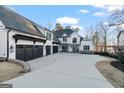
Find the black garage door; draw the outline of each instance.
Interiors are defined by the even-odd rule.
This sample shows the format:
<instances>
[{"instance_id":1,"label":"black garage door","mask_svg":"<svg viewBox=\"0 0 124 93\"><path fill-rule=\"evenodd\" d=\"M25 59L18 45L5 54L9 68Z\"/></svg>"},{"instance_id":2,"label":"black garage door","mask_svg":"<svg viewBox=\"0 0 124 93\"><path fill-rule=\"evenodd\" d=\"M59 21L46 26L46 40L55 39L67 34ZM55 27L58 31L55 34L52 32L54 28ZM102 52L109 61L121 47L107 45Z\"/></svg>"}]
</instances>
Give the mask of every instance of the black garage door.
<instances>
[{"instance_id":1,"label":"black garage door","mask_svg":"<svg viewBox=\"0 0 124 93\"><path fill-rule=\"evenodd\" d=\"M38 58L43 56L43 46L41 46L35 45L37 46L33 46L33 59Z\"/></svg>"},{"instance_id":2,"label":"black garage door","mask_svg":"<svg viewBox=\"0 0 124 93\"><path fill-rule=\"evenodd\" d=\"M46 46L46 55L50 55L51 53L51 46Z\"/></svg>"},{"instance_id":3,"label":"black garage door","mask_svg":"<svg viewBox=\"0 0 124 93\"><path fill-rule=\"evenodd\" d=\"M53 53L58 53L58 46L53 46Z\"/></svg>"},{"instance_id":4,"label":"black garage door","mask_svg":"<svg viewBox=\"0 0 124 93\"><path fill-rule=\"evenodd\" d=\"M39 45L40 46L28 45L16 45L16 59L23 60L23 61L27 61L40 57L44 56L43 55L43 46Z\"/></svg>"},{"instance_id":5,"label":"black garage door","mask_svg":"<svg viewBox=\"0 0 124 93\"><path fill-rule=\"evenodd\" d=\"M25 55L24 50L25 50L23 45L16 45L16 59L22 60L25 61Z\"/></svg>"}]
</instances>

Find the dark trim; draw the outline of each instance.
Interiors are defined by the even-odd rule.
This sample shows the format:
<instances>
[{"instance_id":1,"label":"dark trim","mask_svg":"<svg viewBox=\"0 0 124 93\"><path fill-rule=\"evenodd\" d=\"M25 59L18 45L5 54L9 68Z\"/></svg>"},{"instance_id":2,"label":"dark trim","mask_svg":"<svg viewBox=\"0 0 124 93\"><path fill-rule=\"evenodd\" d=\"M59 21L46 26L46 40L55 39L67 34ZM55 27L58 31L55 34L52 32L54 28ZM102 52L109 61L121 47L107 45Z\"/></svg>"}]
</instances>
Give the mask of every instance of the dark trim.
<instances>
[{"instance_id":1,"label":"dark trim","mask_svg":"<svg viewBox=\"0 0 124 93\"><path fill-rule=\"evenodd\" d=\"M52 42L52 44L59 44L60 46L60 43L58 42Z\"/></svg>"},{"instance_id":2,"label":"dark trim","mask_svg":"<svg viewBox=\"0 0 124 93\"><path fill-rule=\"evenodd\" d=\"M7 31L7 57L6 61L8 61L9 55L9 32L13 30L8 29L10 30Z\"/></svg>"},{"instance_id":3,"label":"dark trim","mask_svg":"<svg viewBox=\"0 0 124 93\"><path fill-rule=\"evenodd\" d=\"M46 41L47 40L43 39L32 37L23 35L17 34L16 34L12 36L14 37L12 38L15 38L15 42L16 44L18 40L24 40L33 41L34 43L37 42L41 42L45 43Z\"/></svg>"}]
</instances>

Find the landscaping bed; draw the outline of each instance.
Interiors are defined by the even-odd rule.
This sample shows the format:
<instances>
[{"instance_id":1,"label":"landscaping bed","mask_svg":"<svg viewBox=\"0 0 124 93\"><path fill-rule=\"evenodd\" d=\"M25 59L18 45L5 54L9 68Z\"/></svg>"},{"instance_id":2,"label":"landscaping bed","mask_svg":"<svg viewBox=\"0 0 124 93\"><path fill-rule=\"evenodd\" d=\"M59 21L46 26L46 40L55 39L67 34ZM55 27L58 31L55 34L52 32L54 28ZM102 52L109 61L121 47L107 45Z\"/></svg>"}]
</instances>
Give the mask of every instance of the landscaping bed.
<instances>
[{"instance_id":1,"label":"landscaping bed","mask_svg":"<svg viewBox=\"0 0 124 93\"><path fill-rule=\"evenodd\" d=\"M0 62L0 82L1 82L14 78L19 76L23 74L24 73L20 73L24 71L24 68L20 65L14 63L8 62Z\"/></svg>"},{"instance_id":2,"label":"landscaping bed","mask_svg":"<svg viewBox=\"0 0 124 93\"><path fill-rule=\"evenodd\" d=\"M96 65L97 69L101 72L104 77L115 87L117 88L122 87L124 87L124 64L119 63L121 62L113 61L109 61L103 60L105 61L97 62Z\"/></svg>"}]
</instances>

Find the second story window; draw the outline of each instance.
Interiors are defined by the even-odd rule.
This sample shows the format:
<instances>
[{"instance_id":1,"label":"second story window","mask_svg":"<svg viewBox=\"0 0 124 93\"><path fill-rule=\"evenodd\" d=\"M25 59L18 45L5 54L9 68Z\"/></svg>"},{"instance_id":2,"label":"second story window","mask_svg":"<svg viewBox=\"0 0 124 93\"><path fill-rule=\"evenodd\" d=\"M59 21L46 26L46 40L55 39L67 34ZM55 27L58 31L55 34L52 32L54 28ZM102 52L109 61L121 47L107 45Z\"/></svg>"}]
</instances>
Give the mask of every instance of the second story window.
<instances>
[{"instance_id":1,"label":"second story window","mask_svg":"<svg viewBox=\"0 0 124 93\"><path fill-rule=\"evenodd\" d=\"M77 43L77 38L73 38L73 43Z\"/></svg>"},{"instance_id":2,"label":"second story window","mask_svg":"<svg viewBox=\"0 0 124 93\"><path fill-rule=\"evenodd\" d=\"M48 33L48 31L46 36L48 40L51 40L51 33Z\"/></svg>"},{"instance_id":3,"label":"second story window","mask_svg":"<svg viewBox=\"0 0 124 93\"><path fill-rule=\"evenodd\" d=\"M63 37L63 42L67 42L67 37Z\"/></svg>"}]
</instances>

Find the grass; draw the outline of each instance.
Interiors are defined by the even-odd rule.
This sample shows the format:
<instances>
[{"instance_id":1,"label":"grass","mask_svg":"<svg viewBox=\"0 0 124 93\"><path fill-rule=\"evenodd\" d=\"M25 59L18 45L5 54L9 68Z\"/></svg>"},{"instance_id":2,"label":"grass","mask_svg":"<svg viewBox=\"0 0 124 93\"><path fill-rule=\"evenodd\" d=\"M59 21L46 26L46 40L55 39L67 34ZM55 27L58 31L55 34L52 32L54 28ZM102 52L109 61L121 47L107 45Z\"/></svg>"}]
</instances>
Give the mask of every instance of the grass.
<instances>
[{"instance_id":1,"label":"grass","mask_svg":"<svg viewBox=\"0 0 124 93\"><path fill-rule=\"evenodd\" d=\"M12 79L16 77L21 75L21 73L19 73L23 71L23 67L17 64L12 63L8 62L1 62L0 65L0 82L6 81L7 80Z\"/></svg>"},{"instance_id":2,"label":"grass","mask_svg":"<svg viewBox=\"0 0 124 93\"><path fill-rule=\"evenodd\" d=\"M104 61L106 60L96 63L96 66L97 68L102 74L114 87L119 88L123 88L124 86L124 72L123 68L124 70L124 65L116 61Z\"/></svg>"}]
</instances>

